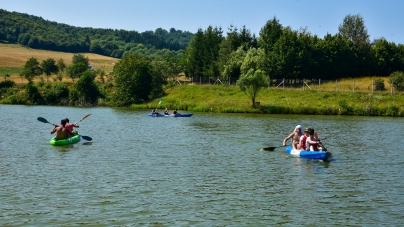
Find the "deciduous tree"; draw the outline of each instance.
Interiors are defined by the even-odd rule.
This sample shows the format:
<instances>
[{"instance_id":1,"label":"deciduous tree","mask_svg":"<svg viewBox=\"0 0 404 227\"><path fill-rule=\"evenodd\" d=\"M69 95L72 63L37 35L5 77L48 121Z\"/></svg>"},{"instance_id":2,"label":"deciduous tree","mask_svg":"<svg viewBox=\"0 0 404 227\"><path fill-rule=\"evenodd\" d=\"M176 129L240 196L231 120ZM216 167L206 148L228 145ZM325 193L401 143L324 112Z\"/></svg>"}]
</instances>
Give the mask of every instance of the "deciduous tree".
<instances>
[{"instance_id":1,"label":"deciduous tree","mask_svg":"<svg viewBox=\"0 0 404 227\"><path fill-rule=\"evenodd\" d=\"M46 77L48 82L48 78L50 75L58 72L58 68L55 63L55 60L51 58L49 58L47 59L42 61L41 66L43 73L45 73Z\"/></svg>"},{"instance_id":2,"label":"deciduous tree","mask_svg":"<svg viewBox=\"0 0 404 227\"><path fill-rule=\"evenodd\" d=\"M34 78L34 77L42 74L42 70L41 69L40 64L36 58L32 57L28 59L24 66L23 72L24 76L31 84Z\"/></svg>"},{"instance_id":3,"label":"deciduous tree","mask_svg":"<svg viewBox=\"0 0 404 227\"><path fill-rule=\"evenodd\" d=\"M75 86L75 87L79 93L82 99L87 100L85 101L92 104L96 104L98 99L101 95L99 88L95 82L95 80L94 82L95 76L89 69L82 74L80 78L77 82Z\"/></svg>"},{"instance_id":4,"label":"deciduous tree","mask_svg":"<svg viewBox=\"0 0 404 227\"><path fill-rule=\"evenodd\" d=\"M113 73L115 81L116 89L113 99L114 104L118 106L128 106L134 103L140 103L148 99L149 95L152 90L153 78L152 79L153 71L150 59L146 58L146 57L134 54L131 54L124 57L114 66Z\"/></svg>"},{"instance_id":5,"label":"deciduous tree","mask_svg":"<svg viewBox=\"0 0 404 227\"><path fill-rule=\"evenodd\" d=\"M237 83L240 88L251 100L254 107L255 105L255 101L258 94L267 84L267 78L268 78L263 70L264 66L265 58L264 59L265 54L262 49L250 48L247 53L243 60L240 68L242 73Z\"/></svg>"}]
</instances>

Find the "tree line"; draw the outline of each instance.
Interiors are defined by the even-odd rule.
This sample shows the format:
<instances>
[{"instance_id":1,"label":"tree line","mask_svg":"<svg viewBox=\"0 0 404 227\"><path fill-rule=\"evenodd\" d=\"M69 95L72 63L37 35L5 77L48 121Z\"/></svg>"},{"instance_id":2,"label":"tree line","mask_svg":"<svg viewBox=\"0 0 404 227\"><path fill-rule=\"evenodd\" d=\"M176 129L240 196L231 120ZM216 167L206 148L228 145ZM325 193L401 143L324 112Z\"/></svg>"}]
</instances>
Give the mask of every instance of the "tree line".
<instances>
[{"instance_id":1,"label":"tree line","mask_svg":"<svg viewBox=\"0 0 404 227\"><path fill-rule=\"evenodd\" d=\"M288 83L296 83L303 80L334 80L342 78L355 78L365 76L387 76L397 71L404 71L404 45L388 41L383 37L370 41L363 17L359 15L347 15L339 26L337 35L328 34L321 38L312 34L305 28L294 30L289 27L284 27L275 17L267 22L261 29L258 38L245 27L238 29L230 26L225 37L221 28L209 26L206 30L199 29L186 49L181 60L186 76L205 79L220 77L222 81L233 82L237 81L243 73L247 73L248 69L243 70L243 66L251 65L248 61L254 60L255 64L251 66L255 70L259 70L270 79L280 79L285 78ZM254 54L254 58L247 57Z\"/></svg>"},{"instance_id":2,"label":"tree line","mask_svg":"<svg viewBox=\"0 0 404 227\"><path fill-rule=\"evenodd\" d=\"M29 48L77 53L89 52L117 58L121 58L125 54L136 52L134 48L141 49L142 53L150 57L154 57L169 52L181 56L182 52L187 46L193 35L192 33L172 28L168 31L164 29L159 28L154 31L148 31L142 32L113 29L87 28L82 28L45 20L43 18L18 12L9 12L0 8L0 40L6 41L10 43L18 43Z\"/></svg>"}]
</instances>

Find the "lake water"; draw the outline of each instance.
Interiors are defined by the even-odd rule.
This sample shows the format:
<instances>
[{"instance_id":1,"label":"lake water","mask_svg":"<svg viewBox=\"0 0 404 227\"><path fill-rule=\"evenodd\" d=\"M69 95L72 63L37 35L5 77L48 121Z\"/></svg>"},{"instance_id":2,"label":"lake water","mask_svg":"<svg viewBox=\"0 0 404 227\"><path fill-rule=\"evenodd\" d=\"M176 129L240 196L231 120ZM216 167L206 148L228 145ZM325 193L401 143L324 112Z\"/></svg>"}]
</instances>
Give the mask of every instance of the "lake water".
<instances>
[{"instance_id":1,"label":"lake water","mask_svg":"<svg viewBox=\"0 0 404 227\"><path fill-rule=\"evenodd\" d=\"M196 113L190 118L155 118L146 116L150 112L108 108L86 108L0 105L0 226L401 226L404 220L404 198L402 140L404 136L404 118L383 117L279 115ZM333 156L329 162L314 161L288 156L282 147L272 152L262 151L261 147L281 145L283 140L298 124L316 129ZM58 124L62 118L69 117L71 122L77 122L88 113L92 114L80 123L79 133L93 138L91 142L83 140L76 144L65 147L53 147L49 145L51 125L37 121L37 117L43 117L50 122Z\"/></svg>"}]
</instances>

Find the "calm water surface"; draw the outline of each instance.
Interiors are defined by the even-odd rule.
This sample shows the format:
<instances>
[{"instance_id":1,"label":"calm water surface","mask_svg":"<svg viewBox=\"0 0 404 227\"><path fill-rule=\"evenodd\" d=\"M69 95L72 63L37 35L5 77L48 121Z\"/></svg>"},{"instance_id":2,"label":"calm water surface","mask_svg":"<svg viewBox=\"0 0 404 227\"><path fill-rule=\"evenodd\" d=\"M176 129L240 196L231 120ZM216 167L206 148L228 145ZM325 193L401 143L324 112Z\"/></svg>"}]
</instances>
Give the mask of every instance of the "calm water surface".
<instances>
[{"instance_id":1,"label":"calm water surface","mask_svg":"<svg viewBox=\"0 0 404 227\"><path fill-rule=\"evenodd\" d=\"M404 220L404 198L402 140L404 136L404 118L289 115L255 115L196 113L190 118L154 118L146 116L149 112L106 108L37 107L0 105L0 226L401 226ZM290 133L297 124L316 129L334 156L329 162L311 161L289 156L284 152L284 148L278 148L272 153L259 149L268 146L280 146L284 137ZM93 114L80 123L79 133L94 138L91 142L83 140L71 146L63 147L53 147L49 145L51 125L36 121L37 117L43 117L53 123L59 123L61 118L69 117L73 123L89 113Z\"/></svg>"}]
</instances>

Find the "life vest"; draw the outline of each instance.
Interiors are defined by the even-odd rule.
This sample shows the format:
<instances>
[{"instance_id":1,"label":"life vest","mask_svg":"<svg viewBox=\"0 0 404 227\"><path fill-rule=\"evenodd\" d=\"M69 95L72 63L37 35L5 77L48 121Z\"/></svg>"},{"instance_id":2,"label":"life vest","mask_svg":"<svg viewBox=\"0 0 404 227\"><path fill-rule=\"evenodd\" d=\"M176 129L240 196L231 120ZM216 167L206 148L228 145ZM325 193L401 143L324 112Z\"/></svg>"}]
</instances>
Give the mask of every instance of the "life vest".
<instances>
[{"instance_id":1,"label":"life vest","mask_svg":"<svg viewBox=\"0 0 404 227\"><path fill-rule=\"evenodd\" d=\"M69 130L71 132L73 132L73 124L68 124L68 122L65 126L65 128Z\"/></svg>"},{"instance_id":2,"label":"life vest","mask_svg":"<svg viewBox=\"0 0 404 227\"><path fill-rule=\"evenodd\" d=\"M306 150L306 144L307 136L305 135L301 136L303 137L302 140L302 149L305 150Z\"/></svg>"}]
</instances>

